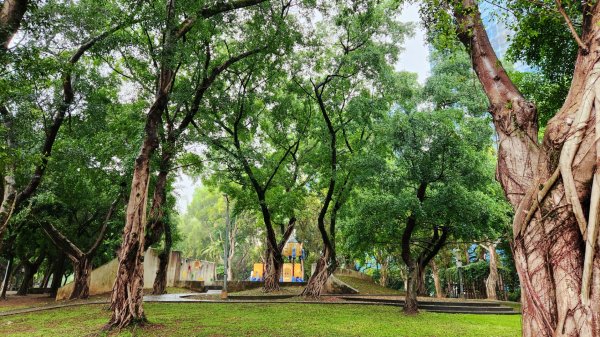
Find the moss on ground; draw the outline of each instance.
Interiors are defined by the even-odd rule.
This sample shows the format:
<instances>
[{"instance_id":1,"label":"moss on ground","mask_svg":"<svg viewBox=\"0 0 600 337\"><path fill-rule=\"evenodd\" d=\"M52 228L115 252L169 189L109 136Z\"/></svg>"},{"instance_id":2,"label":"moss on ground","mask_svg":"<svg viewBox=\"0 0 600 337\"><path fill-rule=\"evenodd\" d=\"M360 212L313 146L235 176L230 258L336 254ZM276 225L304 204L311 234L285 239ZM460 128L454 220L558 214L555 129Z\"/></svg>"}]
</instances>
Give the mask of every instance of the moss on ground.
<instances>
[{"instance_id":1,"label":"moss on ground","mask_svg":"<svg viewBox=\"0 0 600 337\"><path fill-rule=\"evenodd\" d=\"M414 316L404 316L399 308L385 306L331 305L255 304L164 303L147 303L144 307L150 323L146 326L127 329L119 333L113 332L109 336L373 336L520 336L520 315L473 315L424 313ZM111 314L104 305L86 305L0 318L0 336L84 336L98 333Z\"/></svg>"}]
</instances>

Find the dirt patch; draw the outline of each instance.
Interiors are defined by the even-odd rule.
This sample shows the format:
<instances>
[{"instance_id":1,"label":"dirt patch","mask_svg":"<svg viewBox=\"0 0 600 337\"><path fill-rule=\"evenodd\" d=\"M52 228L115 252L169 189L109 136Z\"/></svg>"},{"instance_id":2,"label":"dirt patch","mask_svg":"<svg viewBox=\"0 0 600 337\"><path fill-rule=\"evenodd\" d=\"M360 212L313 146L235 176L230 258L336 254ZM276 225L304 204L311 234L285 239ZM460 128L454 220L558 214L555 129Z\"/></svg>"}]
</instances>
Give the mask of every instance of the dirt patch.
<instances>
[{"instance_id":1,"label":"dirt patch","mask_svg":"<svg viewBox=\"0 0 600 337\"><path fill-rule=\"evenodd\" d=\"M7 295L7 300L0 300L0 311L8 311L18 309L30 308L43 306L56 303L55 299L50 297L46 294L33 294L31 295L23 296L11 295Z\"/></svg>"}]
</instances>

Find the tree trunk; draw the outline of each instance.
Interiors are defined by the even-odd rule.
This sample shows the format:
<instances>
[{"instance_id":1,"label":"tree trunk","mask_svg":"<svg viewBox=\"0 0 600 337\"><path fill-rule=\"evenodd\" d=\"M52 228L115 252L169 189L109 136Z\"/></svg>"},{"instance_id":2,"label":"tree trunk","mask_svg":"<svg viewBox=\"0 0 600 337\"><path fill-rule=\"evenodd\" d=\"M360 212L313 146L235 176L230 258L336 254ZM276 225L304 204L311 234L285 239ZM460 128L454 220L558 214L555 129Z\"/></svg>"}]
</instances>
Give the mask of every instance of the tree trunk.
<instances>
[{"instance_id":1,"label":"tree trunk","mask_svg":"<svg viewBox=\"0 0 600 337\"><path fill-rule=\"evenodd\" d=\"M2 285L2 290L0 294L0 299L5 300L6 300L6 293L9 283L9 281L12 275L12 272L14 268L13 263L14 265L14 257L11 255L9 258L7 268L5 272L5 273Z\"/></svg>"},{"instance_id":2,"label":"tree trunk","mask_svg":"<svg viewBox=\"0 0 600 337\"><path fill-rule=\"evenodd\" d=\"M332 248L324 245L324 250L319 259L317 263L315 271L311 276L306 286L301 295L305 297L309 297L316 298L320 296L324 292L327 281L331 275L334 271L336 267L335 259L333 257L333 253Z\"/></svg>"},{"instance_id":3,"label":"tree trunk","mask_svg":"<svg viewBox=\"0 0 600 337\"><path fill-rule=\"evenodd\" d=\"M89 293L90 277L92 269L92 263L91 258L85 254L78 259L73 259L73 267L74 273L73 290L69 298L70 299L86 299L89 297Z\"/></svg>"},{"instance_id":4,"label":"tree trunk","mask_svg":"<svg viewBox=\"0 0 600 337\"><path fill-rule=\"evenodd\" d=\"M279 281L281 273L283 266L283 259L281 256L281 252L276 252L268 243L266 255L267 254L265 267L264 284L264 291L267 292L277 291L280 289L279 285Z\"/></svg>"},{"instance_id":5,"label":"tree trunk","mask_svg":"<svg viewBox=\"0 0 600 337\"><path fill-rule=\"evenodd\" d=\"M49 264L48 269L45 273L41 283L40 288L47 288L48 283L52 273L52 265L50 265Z\"/></svg>"},{"instance_id":6,"label":"tree trunk","mask_svg":"<svg viewBox=\"0 0 600 337\"><path fill-rule=\"evenodd\" d=\"M236 241L238 226L237 222L234 218L230 231L229 236L229 240L228 249L229 247L227 266L227 280L232 281L234 276L233 269L233 261L235 253Z\"/></svg>"},{"instance_id":7,"label":"tree trunk","mask_svg":"<svg viewBox=\"0 0 600 337\"><path fill-rule=\"evenodd\" d=\"M34 276L36 271L34 269L33 265L29 263L23 265L24 271L23 278L20 286L17 292L17 295L22 296L24 296L28 294L29 288L31 288L33 281Z\"/></svg>"},{"instance_id":8,"label":"tree trunk","mask_svg":"<svg viewBox=\"0 0 600 337\"><path fill-rule=\"evenodd\" d=\"M123 235L122 245L118 254L118 270L111 297L111 304L112 316L105 329L116 327L120 329L133 324L143 324L146 320L142 305L143 299L143 262L145 250L145 242L146 214L150 173L150 159L159 145L158 130L162 120L162 115L168 104L170 92L175 78L173 59L175 53L176 31L174 0L169 0L166 7L167 13L166 27L167 31L162 50L160 75L155 99L147 114L144 139L139 153L135 161L130 194L126 212L126 220Z\"/></svg>"},{"instance_id":9,"label":"tree trunk","mask_svg":"<svg viewBox=\"0 0 600 337\"><path fill-rule=\"evenodd\" d=\"M597 115L600 110L600 64L598 58L600 51L600 2L582 4L584 14L581 22L582 40L586 43L579 51L570 90L563 107L548 123L541 146L537 142L538 133L535 106L526 101L511 81L497 59L481 21L476 1L465 0L459 8L455 8L455 17L459 25L459 37L471 54L474 69L490 101L490 108L499 140L497 177L515 211L513 227L515 261L522 288L523 320L523 336L600 336L600 255L595 253L598 236L598 225L600 202L600 171L596 166L600 158L598 136L600 119Z\"/></svg>"},{"instance_id":10,"label":"tree trunk","mask_svg":"<svg viewBox=\"0 0 600 337\"><path fill-rule=\"evenodd\" d=\"M27 8L29 0L5 0L0 9L0 58L3 58L5 53L8 49L10 42L19 29L22 20Z\"/></svg>"},{"instance_id":11,"label":"tree trunk","mask_svg":"<svg viewBox=\"0 0 600 337\"><path fill-rule=\"evenodd\" d=\"M289 221L288 226L282 236L280 243L275 245L275 246L271 243L275 241L275 236L274 231L268 231L266 257L264 284L264 291L267 292L275 291L279 290L279 281L283 267L283 263L284 263L282 255L283 250L286 243L295 228L295 217L291 217ZM270 223L270 212L263 212L263 218L265 219L265 223Z\"/></svg>"},{"instance_id":12,"label":"tree trunk","mask_svg":"<svg viewBox=\"0 0 600 337\"><path fill-rule=\"evenodd\" d=\"M497 300L496 288L498 283L498 279L499 279L498 275L497 258L496 253L495 244L489 244L487 249L489 253L490 257L489 266L490 270L489 275L486 280L486 290L487 298L493 300Z\"/></svg>"},{"instance_id":13,"label":"tree trunk","mask_svg":"<svg viewBox=\"0 0 600 337\"><path fill-rule=\"evenodd\" d=\"M434 283L436 295L437 298L443 298L444 296L443 290L441 284L439 274L439 270L435 260L431 260L431 266Z\"/></svg>"},{"instance_id":14,"label":"tree trunk","mask_svg":"<svg viewBox=\"0 0 600 337\"><path fill-rule=\"evenodd\" d=\"M383 287L387 287L388 280L389 264L389 258L385 257L380 265L380 285Z\"/></svg>"},{"instance_id":15,"label":"tree trunk","mask_svg":"<svg viewBox=\"0 0 600 337\"><path fill-rule=\"evenodd\" d=\"M419 274L419 268L415 262L413 265L409 266L407 276L406 291L404 308L403 309L404 313L411 315L418 313L418 306L417 297Z\"/></svg>"},{"instance_id":16,"label":"tree trunk","mask_svg":"<svg viewBox=\"0 0 600 337\"><path fill-rule=\"evenodd\" d=\"M145 138L141 151L136 160L134 170L130 196L127 208L125 225L122 244L118 256L118 270L111 297L111 308L113 313L107 327L114 327L121 328L136 323L142 323L146 321L142 305L143 297L143 280L144 238L146 222L146 210L148 189L150 157L156 148L156 125L149 119L146 132L151 134Z\"/></svg>"},{"instance_id":17,"label":"tree trunk","mask_svg":"<svg viewBox=\"0 0 600 337\"><path fill-rule=\"evenodd\" d=\"M427 296L429 295L427 290L425 277L426 273L425 266L418 268L418 276L417 283L418 281L417 292L418 296Z\"/></svg>"},{"instance_id":18,"label":"tree trunk","mask_svg":"<svg viewBox=\"0 0 600 337\"><path fill-rule=\"evenodd\" d=\"M52 282L50 288L50 297L56 297L57 291L62 285L62 281L65 271L65 254L59 254L57 259L53 265L52 278Z\"/></svg>"},{"instance_id":19,"label":"tree trunk","mask_svg":"<svg viewBox=\"0 0 600 337\"><path fill-rule=\"evenodd\" d=\"M166 294L167 276L169 261L171 253L172 241L171 228L169 223L163 222L165 238L165 246L163 250L159 255L159 265L154 282L152 294L157 295Z\"/></svg>"},{"instance_id":20,"label":"tree trunk","mask_svg":"<svg viewBox=\"0 0 600 337\"><path fill-rule=\"evenodd\" d=\"M17 295L24 296L28 294L29 288L33 286L34 277L45 258L45 253L41 253L35 261L31 262L25 258L22 262L24 269L24 273L22 281L17 293Z\"/></svg>"}]
</instances>

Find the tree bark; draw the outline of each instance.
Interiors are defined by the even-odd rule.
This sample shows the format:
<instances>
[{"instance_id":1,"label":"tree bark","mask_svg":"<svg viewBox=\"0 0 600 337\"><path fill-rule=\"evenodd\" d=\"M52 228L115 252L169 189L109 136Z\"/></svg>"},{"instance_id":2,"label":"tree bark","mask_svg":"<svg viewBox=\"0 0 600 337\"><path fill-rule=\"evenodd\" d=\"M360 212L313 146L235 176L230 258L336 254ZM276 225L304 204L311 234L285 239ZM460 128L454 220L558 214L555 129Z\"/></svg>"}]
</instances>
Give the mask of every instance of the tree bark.
<instances>
[{"instance_id":1,"label":"tree bark","mask_svg":"<svg viewBox=\"0 0 600 337\"><path fill-rule=\"evenodd\" d=\"M418 306L417 295L419 274L418 270L419 268L416 263L413 262L408 268L408 275L406 287L405 303L403 308L404 314L412 315L418 313Z\"/></svg>"},{"instance_id":2,"label":"tree bark","mask_svg":"<svg viewBox=\"0 0 600 337\"><path fill-rule=\"evenodd\" d=\"M6 293L9 283L10 278L11 278L14 267L13 265L14 263L14 257L11 255L9 258L7 268L4 277L2 285L2 290L0 294L0 299L5 300L6 300Z\"/></svg>"},{"instance_id":3,"label":"tree bark","mask_svg":"<svg viewBox=\"0 0 600 337\"><path fill-rule=\"evenodd\" d=\"M48 268L45 273L41 283L40 288L47 288L48 283L52 273L52 270L53 266L49 264Z\"/></svg>"},{"instance_id":4,"label":"tree bark","mask_svg":"<svg viewBox=\"0 0 600 337\"><path fill-rule=\"evenodd\" d=\"M111 297L111 309L113 313L111 318L105 329L116 327L120 329L134 323L142 323L146 321L142 306L143 296L143 259L145 244L146 210L150 172L150 159L159 145L158 130L162 120L162 115L168 104L176 74L175 61L175 51L177 41L183 39L187 33L199 18L208 18L221 13L254 5L265 0L241 0L233 2L224 7L219 4L203 8L200 13L185 20L180 24L175 22L176 17L175 4L174 0L167 0L166 7L166 26L164 42L162 48L158 86L154 101L147 114L144 139L138 156L135 162L130 196L128 205L122 245L118 255L119 263L117 276ZM239 58L232 57L221 67L214 69L210 76L206 77L196 92L192 106L181 123L178 132L183 132L192 119L208 86L216 77L220 73L232 63L257 51L243 53Z\"/></svg>"},{"instance_id":5,"label":"tree bark","mask_svg":"<svg viewBox=\"0 0 600 337\"><path fill-rule=\"evenodd\" d=\"M493 300L497 300L496 286L497 288L499 278L497 262L496 245L492 243L492 244L487 245L487 250L489 254L489 260L490 258L489 265L490 271L488 276L486 280L486 290L487 298Z\"/></svg>"},{"instance_id":6,"label":"tree bark","mask_svg":"<svg viewBox=\"0 0 600 337\"><path fill-rule=\"evenodd\" d=\"M279 290L279 281L283 267L284 262L282 254L285 244L293 232L294 231L296 218L292 217L289 222L280 242L273 248L269 240L267 243L266 258L264 281L264 291L267 292L275 291Z\"/></svg>"},{"instance_id":7,"label":"tree bark","mask_svg":"<svg viewBox=\"0 0 600 337\"><path fill-rule=\"evenodd\" d=\"M31 262L26 258L22 260L22 264L24 268L24 275L20 286L17 292L17 295L24 296L28 294L29 290L33 286L34 277L37 271L45 258L45 253L41 253L34 262Z\"/></svg>"},{"instance_id":8,"label":"tree bark","mask_svg":"<svg viewBox=\"0 0 600 337\"><path fill-rule=\"evenodd\" d=\"M60 253L57 258L53 265L52 278L52 282L50 288L50 292L49 297L56 297L57 291L62 285L62 281L65 271L65 254Z\"/></svg>"},{"instance_id":9,"label":"tree bark","mask_svg":"<svg viewBox=\"0 0 600 337\"><path fill-rule=\"evenodd\" d=\"M429 295L426 287L426 279L425 281L426 271L425 266L418 268L418 281L417 292L418 296L427 296Z\"/></svg>"},{"instance_id":10,"label":"tree bark","mask_svg":"<svg viewBox=\"0 0 600 337\"><path fill-rule=\"evenodd\" d=\"M164 228L165 240L165 246L163 250L159 255L159 265L154 282L152 294L154 295L158 295L166 293L167 279L168 266L171 253L172 241L171 228L169 223L163 223Z\"/></svg>"},{"instance_id":11,"label":"tree bark","mask_svg":"<svg viewBox=\"0 0 600 337\"><path fill-rule=\"evenodd\" d=\"M600 199L600 172L595 165L599 162L598 119L597 114L600 108L600 64L598 58L600 51L600 3L583 3L582 38L587 48L580 48L577 58L571 87L563 107L548 123L541 146L537 141L537 119L535 105L526 101L508 77L497 59L481 21L476 1L464 0L459 8L455 9L459 37L471 55L474 69L490 101L490 110L499 139L497 177L515 211L513 227L515 262L522 287L523 319L523 336L600 336L600 256L594 253L598 238L598 226Z\"/></svg>"},{"instance_id":12,"label":"tree bark","mask_svg":"<svg viewBox=\"0 0 600 337\"><path fill-rule=\"evenodd\" d=\"M5 0L0 9L0 58L4 58L4 54L8 49L9 45L13 37L17 32L21 24L23 17L27 10L28 0Z\"/></svg>"},{"instance_id":13,"label":"tree bark","mask_svg":"<svg viewBox=\"0 0 600 337\"><path fill-rule=\"evenodd\" d=\"M385 257L380 265L380 285L383 287L387 287L388 282L389 264L389 258Z\"/></svg>"},{"instance_id":14,"label":"tree bark","mask_svg":"<svg viewBox=\"0 0 600 337\"><path fill-rule=\"evenodd\" d=\"M445 296L444 295L439 275L439 270L435 260L432 260L430 265L431 265L432 272L434 283L436 295L437 298L442 298Z\"/></svg>"},{"instance_id":15,"label":"tree bark","mask_svg":"<svg viewBox=\"0 0 600 337\"><path fill-rule=\"evenodd\" d=\"M264 280L264 291L266 292L279 291L279 281L281 273L283 266L283 259L281 256L281 251L276 251L277 248L273 249L271 245L267 245L267 249L266 254L267 256L266 260Z\"/></svg>"},{"instance_id":16,"label":"tree bark","mask_svg":"<svg viewBox=\"0 0 600 337\"><path fill-rule=\"evenodd\" d=\"M315 271L311 276L306 286L301 295L305 297L309 297L314 298L320 297L324 292L327 281L331 275L335 271L336 265L332 248L326 245L325 244L324 250L319 259L317 263Z\"/></svg>"},{"instance_id":17,"label":"tree bark","mask_svg":"<svg viewBox=\"0 0 600 337\"><path fill-rule=\"evenodd\" d=\"M82 257L73 261L74 277L73 286L74 284L73 290L69 298L70 299L85 299L89 297L90 276L92 269L92 262L90 257L85 254Z\"/></svg>"},{"instance_id":18,"label":"tree bark","mask_svg":"<svg viewBox=\"0 0 600 337\"><path fill-rule=\"evenodd\" d=\"M237 220L236 222L234 218L230 231L228 249L229 247L227 266L227 280L232 281L234 276L233 269L233 261L235 253L236 244L236 240L238 227Z\"/></svg>"}]
</instances>

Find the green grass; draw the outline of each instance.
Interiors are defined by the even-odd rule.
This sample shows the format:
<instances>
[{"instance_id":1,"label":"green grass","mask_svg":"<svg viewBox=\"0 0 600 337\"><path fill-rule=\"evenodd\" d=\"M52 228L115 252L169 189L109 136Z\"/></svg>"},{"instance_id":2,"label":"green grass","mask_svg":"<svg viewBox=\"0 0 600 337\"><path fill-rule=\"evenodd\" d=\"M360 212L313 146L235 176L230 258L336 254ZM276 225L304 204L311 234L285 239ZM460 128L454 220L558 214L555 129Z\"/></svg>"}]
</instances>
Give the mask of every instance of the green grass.
<instances>
[{"instance_id":1,"label":"green grass","mask_svg":"<svg viewBox=\"0 0 600 337\"><path fill-rule=\"evenodd\" d=\"M424 313L414 316L404 316L398 307L382 306L337 305L243 304L172 303L147 303L144 307L150 322L147 326L128 329L121 332L118 336L462 336L520 336L520 316L470 315ZM0 318L0 336L85 336L97 333L107 321L111 313L101 305L86 305Z\"/></svg>"},{"instance_id":2,"label":"green grass","mask_svg":"<svg viewBox=\"0 0 600 337\"><path fill-rule=\"evenodd\" d=\"M404 295L405 293L398 290L380 286L372 281L366 280L361 279L350 276L342 275L334 275L339 279L354 288L358 290L360 294L365 295L377 295L381 294L398 295Z\"/></svg>"}]
</instances>

